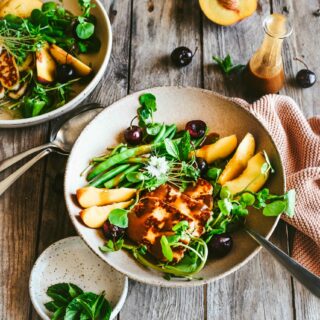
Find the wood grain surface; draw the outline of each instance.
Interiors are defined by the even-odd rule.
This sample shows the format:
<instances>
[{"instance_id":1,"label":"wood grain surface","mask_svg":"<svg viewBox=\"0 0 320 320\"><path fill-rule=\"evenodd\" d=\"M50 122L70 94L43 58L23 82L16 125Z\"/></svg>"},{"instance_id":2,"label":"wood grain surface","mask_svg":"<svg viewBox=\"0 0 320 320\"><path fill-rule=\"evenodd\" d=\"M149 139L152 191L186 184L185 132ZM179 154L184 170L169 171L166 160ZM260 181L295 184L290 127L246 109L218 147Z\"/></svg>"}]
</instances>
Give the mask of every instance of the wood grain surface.
<instances>
[{"instance_id":1,"label":"wood grain surface","mask_svg":"<svg viewBox=\"0 0 320 320\"><path fill-rule=\"evenodd\" d=\"M88 100L99 102L106 106L132 92L154 86L175 85L202 87L230 96L236 96L251 99L235 78L226 79L212 62L212 55L224 56L229 52L236 63L246 63L252 54L259 46L263 37L261 22L269 12L284 12L290 16L295 32L285 43L283 54L287 83L281 93L289 95L298 102L307 117L320 113L320 105L317 99L320 95L320 82L310 89L302 90L294 86L293 77L302 66L292 59L296 56L303 56L311 69L320 74L319 36L320 30L320 19L311 14L320 7L319 0L300 1L286 0L260 0L257 12L250 18L234 26L226 28L215 25L204 17L196 0L103 0L112 24L114 39L111 59L106 74ZM206 286L187 289L167 289L145 285L130 280L128 298L117 320L156 320L160 319L185 320L216 319L236 320L241 319L320 320L320 302L289 276L263 249L260 254L234 274ZM28 287L29 273L36 258L47 246L60 239L75 234L66 212L63 196L63 175L66 159L57 155L52 155L36 165L13 185L0 199L0 320L39 319L29 300ZM0 160L45 142L50 129L50 123L32 128L16 130L0 130ZM198 48L192 64L182 69L174 68L170 62L169 55L174 48L181 45L187 46L193 50ZM288 232L286 224L281 222L271 240L283 250L288 251ZM0 180L18 168L19 164L0 176Z\"/></svg>"}]
</instances>

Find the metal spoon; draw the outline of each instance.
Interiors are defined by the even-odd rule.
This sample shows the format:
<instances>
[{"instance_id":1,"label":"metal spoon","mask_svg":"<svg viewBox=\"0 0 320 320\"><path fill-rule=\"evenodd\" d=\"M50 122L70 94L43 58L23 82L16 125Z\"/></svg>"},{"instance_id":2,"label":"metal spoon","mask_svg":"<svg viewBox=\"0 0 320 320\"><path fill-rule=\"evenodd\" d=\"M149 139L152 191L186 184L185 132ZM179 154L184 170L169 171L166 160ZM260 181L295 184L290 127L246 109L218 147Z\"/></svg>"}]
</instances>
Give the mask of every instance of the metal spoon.
<instances>
[{"instance_id":1,"label":"metal spoon","mask_svg":"<svg viewBox=\"0 0 320 320\"><path fill-rule=\"evenodd\" d=\"M38 147L33 148L3 161L0 164L0 172L8 168L28 156L40 151L40 153L26 163L16 171L0 182L0 196L23 174L39 160L52 152L56 152L63 155L69 155L73 145L81 132L91 119L92 120L103 108L101 105L94 103L84 106L80 111L78 110L61 119L55 125L52 129L50 135L50 142Z\"/></svg>"},{"instance_id":2,"label":"metal spoon","mask_svg":"<svg viewBox=\"0 0 320 320\"><path fill-rule=\"evenodd\" d=\"M275 246L269 241L253 230L246 228L246 232L259 244L267 250L282 266L286 268L289 273L295 278L312 293L320 299L320 278L309 271L285 253L279 249Z\"/></svg>"}]
</instances>

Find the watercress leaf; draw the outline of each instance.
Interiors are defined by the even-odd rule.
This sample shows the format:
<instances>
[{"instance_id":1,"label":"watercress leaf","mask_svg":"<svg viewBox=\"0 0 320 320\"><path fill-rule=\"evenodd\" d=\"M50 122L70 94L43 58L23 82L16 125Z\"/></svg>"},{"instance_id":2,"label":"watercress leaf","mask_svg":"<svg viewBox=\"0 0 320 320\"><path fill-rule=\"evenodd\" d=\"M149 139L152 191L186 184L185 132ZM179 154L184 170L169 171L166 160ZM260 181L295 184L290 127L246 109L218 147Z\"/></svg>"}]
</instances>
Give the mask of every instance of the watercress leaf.
<instances>
[{"instance_id":1,"label":"watercress leaf","mask_svg":"<svg viewBox=\"0 0 320 320\"><path fill-rule=\"evenodd\" d=\"M232 214L239 216L245 216L249 214L247 213L249 213L247 209L243 207L242 206L235 203L233 203L232 206L233 206L232 210Z\"/></svg>"},{"instance_id":2,"label":"watercress leaf","mask_svg":"<svg viewBox=\"0 0 320 320\"><path fill-rule=\"evenodd\" d=\"M178 146L179 150L179 156L180 160L185 161L189 160L188 159L191 147L191 139L189 131L185 131L180 142Z\"/></svg>"},{"instance_id":3,"label":"watercress leaf","mask_svg":"<svg viewBox=\"0 0 320 320\"><path fill-rule=\"evenodd\" d=\"M296 193L294 189L288 191L285 197L287 201L287 204L286 213L290 218L294 216L295 212L295 205Z\"/></svg>"},{"instance_id":4,"label":"watercress leaf","mask_svg":"<svg viewBox=\"0 0 320 320\"><path fill-rule=\"evenodd\" d=\"M147 252L147 247L144 245L142 245L137 249L140 254L145 255Z\"/></svg>"},{"instance_id":5,"label":"watercress leaf","mask_svg":"<svg viewBox=\"0 0 320 320\"><path fill-rule=\"evenodd\" d=\"M94 24L93 24L89 22L81 22L83 23L79 23L76 28L76 33L79 38L84 40L88 39L94 34L95 28Z\"/></svg>"},{"instance_id":6,"label":"watercress leaf","mask_svg":"<svg viewBox=\"0 0 320 320\"><path fill-rule=\"evenodd\" d=\"M156 123L152 123L147 126L146 131L148 135L155 136L159 133L163 126L165 126L164 124Z\"/></svg>"},{"instance_id":7,"label":"watercress leaf","mask_svg":"<svg viewBox=\"0 0 320 320\"><path fill-rule=\"evenodd\" d=\"M176 142L172 140L168 139L165 139L164 141L165 145L165 148L168 154L174 158L178 160L180 159L179 150Z\"/></svg>"},{"instance_id":8,"label":"watercress leaf","mask_svg":"<svg viewBox=\"0 0 320 320\"><path fill-rule=\"evenodd\" d=\"M277 216L281 214L286 210L287 206L287 205L286 201L278 200L277 200L266 205L264 209L263 210L263 214L266 216Z\"/></svg>"},{"instance_id":9,"label":"watercress leaf","mask_svg":"<svg viewBox=\"0 0 320 320\"><path fill-rule=\"evenodd\" d=\"M112 240L108 240L105 244L104 246L99 247L100 250L105 253L114 252L115 250L115 246L113 241Z\"/></svg>"},{"instance_id":10,"label":"watercress leaf","mask_svg":"<svg viewBox=\"0 0 320 320\"><path fill-rule=\"evenodd\" d=\"M208 178L213 180L216 181L219 177L221 173L222 169L221 168L217 168L213 167L215 168L210 168L207 172L206 174Z\"/></svg>"},{"instance_id":11,"label":"watercress leaf","mask_svg":"<svg viewBox=\"0 0 320 320\"><path fill-rule=\"evenodd\" d=\"M255 196L250 193L246 192L241 195L240 202L244 203L247 206L252 206L254 204L255 200Z\"/></svg>"},{"instance_id":12,"label":"watercress leaf","mask_svg":"<svg viewBox=\"0 0 320 320\"><path fill-rule=\"evenodd\" d=\"M179 222L174 226L173 226L172 230L176 232L179 231L184 231L188 230L189 226L189 225L188 221L184 220L183 220Z\"/></svg>"},{"instance_id":13,"label":"watercress leaf","mask_svg":"<svg viewBox=\"0 0 320 320\"><path fill-rule=\"evenodd\" d=\"M227 189L229 188L225 186L221 188L220 193L220 198L223 199L230 199L231 195L231 193L229 189Z\"/></svg>"},{"instance_id":14,"label":"watercress leaf","mask_svg":"<svg viewBox=\"0 0 320 320\"><path fill-rule=\"evenodd\" d=\"M55 11L57 7L57 3L50 1L51 2L47 2L42 5L42 11L45 12Z\"/></svg>"},{"instance_id":15,"label":"watercress leaf","mask_svg":"<svg viewBox=\"0 0 320 320\"><path fill-rule=\"evenodd\" d=\"M144 94L139 97L139 101L141 105L145 107L151 112L155 112L157 110L156 105L156 98L153 94L149 93L145 93L147 94Z\"/></svg>"},{"instance_id":16,"label":"watercress leaf","mask_svg":"<svg viewBox=\"0 0 320 320\"><path fill-rule=\"evenodd\" d=\"M137 111L139 119L139 126L143 128L147 126L150 122L151 124L151 115L150 111L143 107L139 107Z\"/></svg>"},{"instance_id":17,"label":"watercress leaf","mask_svg":"<svg viewBox=\"0 0 320 320\"><path fill-rule=\"evenodd\" d=\"M233 207L231 201L229 199L225 198L223 199L218 201L218 206L220 210L223 215L229 215Z\"/></svg>"},{"instance_id":18,"label":"watercress leaf","mask_svg":"<svg viewBox=\"0 0 320 320\"><path fill-rule=\"evenodd\" d=\"M121 228L127 228L128 226L128 211L124 209L115 209L111 211L108 217L109 220L111 224L115 225Z\"/></svg>"},{"instance_id":19,"label":"watercress leaf","mask_svg":"<svg viewBox=\"0 0 320 320\"><path fill-rule=\"evenodd\" d=\"M171 262L173 259L173 253L166 236L162 236L160 240L161 248L162 248L162 252L164 256L167 260Z\"/></svg>"}]
</instances>

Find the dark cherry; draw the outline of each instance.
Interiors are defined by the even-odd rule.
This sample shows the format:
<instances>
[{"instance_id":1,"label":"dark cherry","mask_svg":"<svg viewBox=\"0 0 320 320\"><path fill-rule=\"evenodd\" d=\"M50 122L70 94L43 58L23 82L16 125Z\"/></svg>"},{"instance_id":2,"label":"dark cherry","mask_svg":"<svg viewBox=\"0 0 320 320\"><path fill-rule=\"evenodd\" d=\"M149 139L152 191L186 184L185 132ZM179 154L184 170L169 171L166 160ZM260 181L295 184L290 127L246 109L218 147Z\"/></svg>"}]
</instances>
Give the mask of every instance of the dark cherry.
<instances>
[{"instance_id":1,"label":"dark cherry","mask_svg":"<svg viewBox=\"0 0 320 320\"><path fill-rule=\"evenodd\" d=\"M312 86L316 83L316 77L315 73L308 69L302 69L297 73L296 78L296 80L299 86L303 88L308 88Z\"/></svg>"},{"instance_id":2,"label":"dark cherry","mask_svg":"<svg viewBox=\"0 0 320 320\"><path fill-rule=\"evenodd\" d=\"M208 170L208 163L205 161L206 160L200 157L197 157L196 160L197 166L200 171L200 175L202 176L206 175L205 174Z\"/></svg>"},{"instance_id":3,"label":"dark cherry","mask_svg":"<svg viewBox=\"0 0 320 320\"><path fill-rule=\"evenodd\" d=\"M131 145L138 145L142 142L143 136L143 131L141 127L134 125L132 125L126 129L124 133L124 136L127 143Z\"/></svg>"},{"instance_id":4,"label":"dark cherry","mask_svg":"<svg viewBox=\"0 0 320 320\"><path fill-rule=\"evenodd\" d=\"M209 252L212 257L217 258L221 258L227 255L231 250L233 245L233 241L230 235L226 233L224 234L214 235L208 244Z\"/></svg>"},{"instance_id":5,"label":"dark cherry","mask_svg":"<svg viewBox=\"0 0 320 320\"><path fill-rule=\"evenodd\" d=\"M302 59L295 57L294 60L298 61L304 65L305 67L305 69L301 69L296 75L296 80L298 85L303 88L308 88L312 86L316 83L317 80L316 75L314 72L309 69L307 65Z\"/></svg>"},{"instance_id":6,"label":"dark cherry","mask_svg":"<svg viewBox=\"0 0 320 320\"><path fill-rule=\"evenodd\" d=\"M107 240L117 240L121 238L125 235L125 229L121 228L110 223L108 219L103 225L102 230L104 235Z\"/></svg>"},{"instance_id":7,"label":"dark cherry","mask_svg":"<svg viewBox=\"0 0 320 320\"><path fill-rule=\"evenodd\" d=\"M186 66L191 63L195 53L196 53L197 49L196 49L194 53L188 48L183 46L182 46L173 50L171 54L171 59L175 66L176 65L178 67L182 67Z\"/></svg>"},{"instance_id":8,"label":"dark cherry","mask_svg":"<svg viewBox=\"0 0 320 320\"><path fill-rule=\"evenodd\" d=\"M201 120L192 120L187 123L185 129L189 131L191 137L197 139L195 138L200 138L204 136L207 128L207 126L205 122Z\"/></svg>"},{"instance_id":9,"label":"dark cherry","mask_svg":"<svg viewBox=\"0 0 320 320\"><path fill-rule=\"evenodd\" d=\"M58 83L65 83L75 78L76 77L76 73L72 66L67 64L57 65L56 75Z\"/></svg>"}]
</instances>

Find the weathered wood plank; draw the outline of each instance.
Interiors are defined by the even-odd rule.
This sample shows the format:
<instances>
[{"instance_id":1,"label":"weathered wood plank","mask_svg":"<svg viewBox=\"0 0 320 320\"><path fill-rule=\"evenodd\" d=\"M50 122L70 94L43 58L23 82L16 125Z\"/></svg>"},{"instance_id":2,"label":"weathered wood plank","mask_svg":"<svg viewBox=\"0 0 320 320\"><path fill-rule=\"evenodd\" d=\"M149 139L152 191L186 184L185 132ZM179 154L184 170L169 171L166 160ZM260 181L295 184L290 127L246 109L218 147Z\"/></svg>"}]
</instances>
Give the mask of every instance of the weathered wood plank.
<instances>
[{"instance_id":1,"label":"weathered wood plank","mask_svg":"<svg viewBox=\"0 0 320 320\"><path fill-rule=\"evenodd\" d=\"M128 78L129 54L130 20L131 6L129 1L113 1L103 0L111 20L114 36L112 54L107 71L92 95L86 100L97 102L107 106L127 94ZM74 229L71 225L65 205L63 193L63 181L66 159L57 155L52 155L48 160L44 189L42 219L38 245L37 256L47 247L54 242L68 236L75 235ZM39 319L35 312L32 307L32 319Z\"/></svg>"},{"instance_id":2,"label":"weathered wood plank","mask_svg":"<svg viewBox=\"0 0 320 320\"><path fill-rule=\"evenodd\" d=\"M155 1L147 1L133 1L133 16L130 87L131 92L155 86L166 85L178 85L201 86L201 61L199 8L196 0L188 1L179 0ZM153 287L131 281L129 294L125 305L120 315L120 319L137 319L141 320L160 319L204 319L203 301L204 297L202 288L186 289L168 289ZM199 47L198 51L191 65L181 69L173 67L170 61L169 56L172 50L181 45L187 46L192 49Z\"/></svg>"},{"instance_id":3,"label":"weathered wood plank","mask_svg":"<svg viewBox=\"0 0 320 320\"><path fill-rule=\"evenodd\" d=\"M283 319L293 319L293 314L290 277L263 249L256 257L238 271L224 279L207 286L207 319ZM212 55L225 56L229 53L236 63L246 64L252 55L259 46L263 38L262 19L271 11L268 1L259 1L260 7L254 16L234 26L226 28L217 26L213 24L205 18L203 23L204 65L204 87L229 96L246 97L246 93L237 80L226 79L217 68L213 66ZM283 250L287 250L287 242L286 229L284 225L280 225L271 240Z\"/></svg>"},{"instance_id":4,"label":"weathered wood plank","mask_svg":"<svg viewBox=\"0 0 320 320\"><path fill-rule=\"evenodd\" d=\"M283 53L285 71L286 75L289 80L287 86L282 90L281 94L286 94L292 97L296 100L306 116L307 117L320 114L320 106L318 102L318 98L320 94L320 85L319 80L313 87L306 89L300 89L295 85L294 78L297 72L304 67L299 62L293 61L293 57L302 57L308 65L310 69L314 71L319 77L320 73L320 57L318 53L319 49L320 18L313 15L313 12L320 8L319 1L315 0L308 1L303 4L292 0L273 0L273 11L278 12L287 11L288 16L291 21L294 31L291 37L287 39ZM300 284L295 280L293 280L293 290L295 306L296 320L316 320L320 318L320 300L315 297L310 293Z\"/></svg>"},{"instance_id":5,"label":"weathered wood plank","mask_svg":"<svg viewBox=\"0 0 320 320\"><path fill-rule=\"evenodd\" d=\"M41 198L45 165L45 161L41 161L31 169L22 177L7 191L0 198L0 271L1 276L0 281L0 319L26 319L28 315L29 296L28 291L28 277L34 260L38 225L41 212ZM46 140L47 132L47 125L42 125L37 127L26 129L0 129L0 161L13 155L41 144ZM21 163L12 167L4 173L0 175L0 180L15 171L21 164Z\"/></svg>"}]
</instances>

